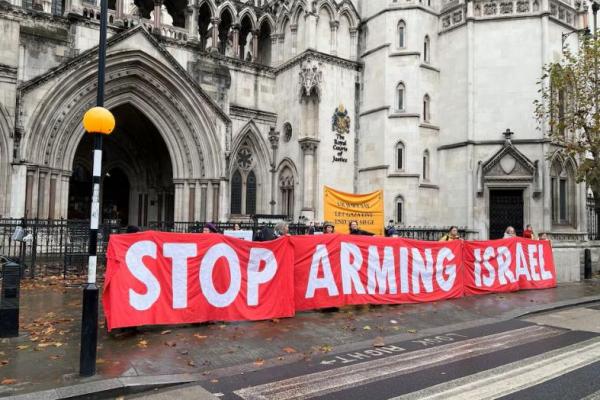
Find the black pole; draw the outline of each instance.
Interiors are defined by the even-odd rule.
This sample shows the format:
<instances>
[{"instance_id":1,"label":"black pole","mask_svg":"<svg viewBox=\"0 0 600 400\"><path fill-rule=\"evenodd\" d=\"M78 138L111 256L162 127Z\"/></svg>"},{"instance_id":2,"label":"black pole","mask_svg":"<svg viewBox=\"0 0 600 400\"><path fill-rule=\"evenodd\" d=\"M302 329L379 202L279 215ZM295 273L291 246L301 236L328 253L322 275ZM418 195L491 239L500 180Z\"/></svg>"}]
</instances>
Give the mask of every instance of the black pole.
<instances>
[{"instance_id":1,"label":"black pole","mask_svg":"<svg viewBox=\"0 0 600 400\"><path fill-rule=\"evenodd\" d=\"M88 251L89 256L88 265L88 280L83 292L82 318L80 360L80 376L93 376L96 372L97 339L98 335L98 288L96 284L97 249L97 238L100 215L100 199L102 148L102 133L91 133L94 135L93 160L92 199L90 221L90 231ZM101 0L99 51L98 66L97 106L104 107L104 95L107 25L107 0Z\"/></svg>"}]
</instances>

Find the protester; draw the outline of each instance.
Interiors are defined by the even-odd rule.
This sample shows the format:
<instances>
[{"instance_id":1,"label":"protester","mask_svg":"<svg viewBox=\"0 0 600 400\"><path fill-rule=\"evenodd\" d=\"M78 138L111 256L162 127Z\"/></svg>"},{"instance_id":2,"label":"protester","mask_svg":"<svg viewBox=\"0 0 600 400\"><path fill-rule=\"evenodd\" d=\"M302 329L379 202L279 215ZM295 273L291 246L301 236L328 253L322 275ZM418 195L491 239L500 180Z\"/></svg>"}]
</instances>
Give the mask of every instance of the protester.
<instances>
[{"instance_id":1,"label":"protester","mask_svg":"<svg viewBox=\"0 0 600 400\"><path fill-rule=\"evenodd\" d=\"M535 239L535 235L531 225L527 223L526 228L523 232L523 238L531 239Z\"/></svg>"},{"instance_id":2,"label":"protester","mask_svg":"<svg viewBox=\"0 0 600 400\"><path fill-rule=\"evenodd\" d=\"M538 239L541 240L547 240L545 241L549 240L547 234L548 233L543 232L539 234Z\"/></svg>"},{"instance_id":3,"label":"protester","mask_svg":"<svg viewBox=\"0 0 600 400\"><path fill-rule=\"evenodd\" d=\"M203 233L220 233L217 227L212 223L207 223L203 228Z\"/></svg>"},{"instance_id":4,"label":"protester","mask_svg":"<svg viewBox=\"0 0 600 400\"><path fill-rule=\"evenodd\" d=\"M508 238L515 237L516 235L516 233L514 227L510 226L508 226L505 231L504 234L503 238Z\"/></svg>"},{"instance_id":5,"label":"protester","mask_svg":"<svg viewBox=\"0 0 600 400\"><path fill-rule=\"evenodd\" d=\"M126 229L126 233L135 233L140 232L140 228L138 226L132 225L128 225Z\"/></svg>"},{"instance_id":6,"label":"protester","mask_svg":"<svg viewBox=\"0 0 600 400\"><path fill-rule=\"evenodd\" d=\"M331 223L326 221L323 225L323 233L326 234L333 234L335 230L335 226Z\"/></svg>"},{"instance_id":7,"label":"protester","mask_svg":"<svg viewBox=\"0 0 600 400\"><path fill-rule=\"evenodd\" d=\"M309 226L307 232L308 235L314 235L315 233L315 228L314 223L312 220L310 223L309 221Z\"/></svg>"},{"instance_id":8,"label":"protester","mask_svg":"<svg viewBox=\"0 0 600 400\"><path fill-rule=\"evenodd\" d=\"M240 231L241 229L240 225L237 223L235 223L233 229L235 231Z\"/></svg>"},{"instance_id":9,"label":"protester","mask_svg":"<svg viewBox=\"0 0 600 400\"><path fill-rule=\"evenodd\" d=\"M384 233L386 237L392 237L397 236L396 228L395 228L393 220L389 220L388 223L387 227L384 229Z\"/></svg>"},{"instance_id":10,"label":"protester","mask_svg":"<svg viewBox=\"0 0 600 400\"><path fill-rule=\"evenodd\" d=\"M455 226L451 226L446 234L441 237L439 241L451 241L460 239L459 233L458 232L458 228Z\"/></svg>"},{"instance_id":11,"label":"protester","mask_svg":"<svg viewBox=\"0 0 600 400\"><path fill-rule=\"evenodd\" d=\"M349 223L349 230L351 235L359 235L370 236L374 236L374 234L370 232L369 232L359 229L358 223L355 219Z\"/></svg>"},{"instance_id":12,"label":"protester","mask_svg":"<svg viewBox=\"0 0 600 400\"><path fill-rule=\"evenodd\" d=\"M288 223L284 221L280 221L275 225L274 232L275 237L286 236L290 235L289 234L289 227Z\"/></svg>"}]
</instances>

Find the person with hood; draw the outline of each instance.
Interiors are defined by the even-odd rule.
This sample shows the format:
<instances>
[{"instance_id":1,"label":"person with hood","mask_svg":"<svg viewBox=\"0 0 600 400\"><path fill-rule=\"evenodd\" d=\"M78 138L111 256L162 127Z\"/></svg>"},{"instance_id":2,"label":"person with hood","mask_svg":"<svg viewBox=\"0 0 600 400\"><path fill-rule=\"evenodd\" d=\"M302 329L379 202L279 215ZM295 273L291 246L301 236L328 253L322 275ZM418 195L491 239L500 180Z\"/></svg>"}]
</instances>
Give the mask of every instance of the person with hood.
<instances>
[{"instance_id":1,"label":"person with hood","mask_svg":"<svg viewBox=\"0 0 600 400\"><path fill-rule=\"evenodd\" d=\"M207 223L203 228L203 232L201 233L220 233L217 227L212 223Z\"/></svg>"},{"instance_id":2,"label":"person with hood","mask_svg":"<svg viewBox=\"0 0 600 400\"><path fill-rule=\"evenodd\" d=\"M355 219L349 223L349 234L354 235L374 236L374 234L370 232L359 229L358 223Z\"/></svg>"}]
</instances>

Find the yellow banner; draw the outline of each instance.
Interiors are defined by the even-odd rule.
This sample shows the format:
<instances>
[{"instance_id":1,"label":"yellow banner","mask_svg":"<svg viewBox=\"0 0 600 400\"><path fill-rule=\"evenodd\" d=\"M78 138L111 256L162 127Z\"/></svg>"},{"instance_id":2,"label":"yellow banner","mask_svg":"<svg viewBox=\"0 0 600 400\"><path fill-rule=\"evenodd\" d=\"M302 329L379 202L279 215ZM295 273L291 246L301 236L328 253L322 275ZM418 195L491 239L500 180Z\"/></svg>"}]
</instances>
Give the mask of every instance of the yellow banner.
<instances>
[{"instance_id":1,"label":"yellow banner","mask_svg":"<svg viewBox=\"0 0 600 400\"><path fill-rule=\"evenodd\" d=\"M338 191L326 186L324 188L324 220L333 223L336 233L349 233L349 223L354 220L358 222L359 229L364 230L379 235L383 235L384 225L383 191L382 190L367 194L351 194Z\"/></svg>"}]
</instances>

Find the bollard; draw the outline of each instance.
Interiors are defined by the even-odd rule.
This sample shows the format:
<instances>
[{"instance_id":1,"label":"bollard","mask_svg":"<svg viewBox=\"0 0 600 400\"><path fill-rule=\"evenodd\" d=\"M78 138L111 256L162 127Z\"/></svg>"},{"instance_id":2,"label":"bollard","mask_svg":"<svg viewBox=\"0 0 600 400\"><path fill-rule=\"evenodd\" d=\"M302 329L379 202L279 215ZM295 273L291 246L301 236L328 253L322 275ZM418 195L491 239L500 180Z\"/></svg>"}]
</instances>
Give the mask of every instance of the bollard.
<instances>
[{"instance_id":1,"label":"bollard","mask_svg":"<svg viewBox=\"0 0 600 400\"><path fill-rule=\"evenodd\" d=\"M585 249L584 252L584 279L591 279L592 277L592 269L591 250L589 249Z\"/></svg>"},{"instance_id":2,"label":"bollard","mask_svg":"<svg viewBox=\"0 0 600 400\"><path fill-rule=\"evenodd\" d=\"M5 264L3 268L3 278L2 287L0 293L0 337L4 338L11 337L15 337L19 335L19 298L21 271L21 266L17 263L12 261Z\"/></svg>"}]
</instances>

